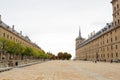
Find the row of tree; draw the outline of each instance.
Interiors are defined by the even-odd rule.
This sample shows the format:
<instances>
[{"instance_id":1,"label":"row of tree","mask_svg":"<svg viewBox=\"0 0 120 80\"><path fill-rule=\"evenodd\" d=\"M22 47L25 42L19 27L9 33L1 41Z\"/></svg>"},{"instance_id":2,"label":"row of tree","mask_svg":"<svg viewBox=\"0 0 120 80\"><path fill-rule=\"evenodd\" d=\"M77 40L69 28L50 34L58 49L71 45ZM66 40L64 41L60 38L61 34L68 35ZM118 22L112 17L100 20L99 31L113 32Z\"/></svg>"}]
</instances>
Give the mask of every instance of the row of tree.
<instances>
[{"instance_id":1,"label":"row of tree","mask_svg":"<svg viewBox=\"0 0 120 80\"><path fill-rule=\"evenodd\" d=\"M25 46L19 43L15 43L15 42L4 38L0 38L0 50L5 56L5 52L6 53L10 55L9 58L9 59L14 58L23 60L24 59L29 59L27 58L32 59L51 59L66 60L64 59L68 60L71 59L72 56L70 56L72 55L66 52L59 52L57 55L57 56L51 53L44 53L46 52L41 49L38 49Z\"/></svg>"},{"instance_id":2,"label":"row of tree","mask_svg":"<svg viewBox=\"0 0 120 80\"><path fill-rule=\"evenodd\" d=\"M45 53L42 49L38 49L25 46L19 43L16 43L10 40L4 38L0 38L0 51L2 51L4 55L4 53L9 53L10 54L10 58L11 58L15 56L13 55L20 57L20 59L29 58L36 58L45 59L50 58L50 55ZM11 56L12 54L12 57Z\"/></svg>"},{"instance_id":3,"label":"row of tree","mask_svg":"<svg viewBox=\"0 0 120 80\"><path fill-rule=\"evenodd\" d=\"M72 56L72 55L66 52L59 52L57 55L57 56L51 53L47 53L49 56L50 54L50 59L57 60L55 59L60 60L70 60Z\"/></svg>"},{"instance_id":4,"label":"row of tree","mask_svg":"<svg viewBox=\"0 0 120 80\"><path fill-rule=\"evenodd\" d=\"M62 60L67 60L71 59L72 55L66 52L62 53L64 52L59 52L58 54L58 58Z\"/></svg>"}]
</instances>

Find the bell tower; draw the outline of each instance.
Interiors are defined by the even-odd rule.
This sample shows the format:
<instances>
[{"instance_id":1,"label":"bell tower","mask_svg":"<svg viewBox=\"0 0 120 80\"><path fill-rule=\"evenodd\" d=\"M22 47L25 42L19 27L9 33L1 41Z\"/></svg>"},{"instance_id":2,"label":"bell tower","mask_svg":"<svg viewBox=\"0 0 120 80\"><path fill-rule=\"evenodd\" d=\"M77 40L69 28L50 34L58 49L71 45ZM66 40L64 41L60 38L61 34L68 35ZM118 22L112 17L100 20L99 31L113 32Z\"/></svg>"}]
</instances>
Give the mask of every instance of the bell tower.
<instances>
[{"instance_id":1,"label":"bell tower","mask_svg":"<svg viewBox=\"0 0 120 80\"><path fill-rule=\"evenodd\" d=\"M83 41L84 41L84 37L83 39L81 35L81 30L79 26L79 35L76 39L76 48L77 48L79 44Z\"/></svg>"},{"instance_id":2,"label":"bell tower","mask_svg":"<svg viewBox=\"0 0 120 80\"><path fill-rule=\"evenodd\" d=\"M112 3L113 11L113 26L116 27L120 27L120 0L112 0L111 3Z\"/></svg>"},{"instance_id":3,"label":"bell tower","mask_svg":"<svg viewBox=\"0 0 120 80\"><path fill-rule=\"evenodd\" d=\"M82 38L81 34L81 30L79 26L79 35L76 39L76 59L79 60L80 59L79 46L81 43L82 42L86 39Z\"/></svg>"}]
</instances>

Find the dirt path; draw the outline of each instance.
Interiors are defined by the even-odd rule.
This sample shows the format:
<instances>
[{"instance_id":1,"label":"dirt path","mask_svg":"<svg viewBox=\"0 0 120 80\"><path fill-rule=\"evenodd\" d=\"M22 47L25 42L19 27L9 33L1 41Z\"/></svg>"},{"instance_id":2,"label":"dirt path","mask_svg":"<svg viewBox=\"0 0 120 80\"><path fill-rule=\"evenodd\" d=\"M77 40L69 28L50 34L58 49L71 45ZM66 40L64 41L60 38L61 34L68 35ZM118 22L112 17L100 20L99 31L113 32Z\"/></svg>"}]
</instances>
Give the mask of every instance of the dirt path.
<instances>
[{"instance_id":1,"label":"dirt path","mask_svg":"<svg viewBox=\"0 0 120 80\"><path fill-rule=\"evenodd\" d=\"M96 63L90 62L74 61L49 61L44 63L43 63L30 66L22 68L16 68L12 70L6 72L0 73L0 80L120 80L120 64L112 63L114 64L106 63Z\"/></svg>"}]
</instances>

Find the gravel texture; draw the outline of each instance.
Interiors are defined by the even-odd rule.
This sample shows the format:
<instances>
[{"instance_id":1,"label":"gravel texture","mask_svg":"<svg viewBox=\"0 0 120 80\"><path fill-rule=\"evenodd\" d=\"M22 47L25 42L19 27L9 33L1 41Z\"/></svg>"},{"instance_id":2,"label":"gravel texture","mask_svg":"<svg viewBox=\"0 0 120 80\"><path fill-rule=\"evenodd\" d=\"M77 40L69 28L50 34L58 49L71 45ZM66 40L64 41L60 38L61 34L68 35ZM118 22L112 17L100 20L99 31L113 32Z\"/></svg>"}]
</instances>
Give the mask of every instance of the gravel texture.
<instances>
[{"instance_id":1,"label":"gravel texture","mask_svg":"<svg viewBox=\"0 0 120 80\"><path fill-rule=\"evenodd\" d=\"M39 64L29 66L21 68L15 68L9 71L4 72L0 73L0 80L120 80L120 63L103 63L101 62L95 63L88 61L65 61L67 60L61 61L63 60L57 61L57 60L55 61L50 61Z\"/></svg>"}]
</instances>

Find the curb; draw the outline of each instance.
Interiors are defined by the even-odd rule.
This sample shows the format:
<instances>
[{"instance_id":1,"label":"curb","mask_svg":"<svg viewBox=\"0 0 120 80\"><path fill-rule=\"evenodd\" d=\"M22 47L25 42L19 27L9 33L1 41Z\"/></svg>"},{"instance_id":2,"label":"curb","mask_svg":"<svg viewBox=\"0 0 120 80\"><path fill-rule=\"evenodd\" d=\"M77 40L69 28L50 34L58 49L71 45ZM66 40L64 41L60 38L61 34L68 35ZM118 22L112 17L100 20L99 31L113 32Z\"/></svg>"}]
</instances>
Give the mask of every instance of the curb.
<instances>
[{"instance_id":1,"label":"curb","mask_svg":"<svg viewBox=\"0 0 120 80\"><path fill-rule=\"evenodd\" d=\"M26 64L20 65L14 67L10 67L0 68L0 73L3 72L8 71L14 68L19 68L26 67L32 65L33 65L37 64L42 63L47 61L42 61L38 62L35 62Z\"/></svg>"}]
</instances>

